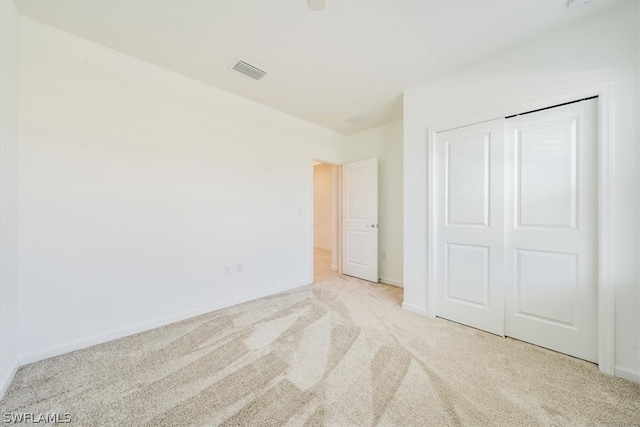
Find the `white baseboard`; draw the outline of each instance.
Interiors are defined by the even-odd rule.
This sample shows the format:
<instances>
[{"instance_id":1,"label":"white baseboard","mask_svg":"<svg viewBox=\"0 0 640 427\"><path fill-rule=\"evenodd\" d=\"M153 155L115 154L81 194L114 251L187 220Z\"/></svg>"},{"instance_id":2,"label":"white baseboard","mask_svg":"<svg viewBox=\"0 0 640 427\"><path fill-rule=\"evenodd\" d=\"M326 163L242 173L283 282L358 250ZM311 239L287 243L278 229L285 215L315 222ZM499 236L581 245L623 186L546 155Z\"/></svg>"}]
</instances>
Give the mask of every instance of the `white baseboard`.
<instances>
[{"instance_id":1,"label":"white baseboard","mask_svg":"<svg viewBox=\"0 0 640 427\"><path fill-rule=\"evenodd\" d=\"M380 282L386 284L395 286L399 287L403 287L403 282L389 278L384 277L380 277Z\"/></svg>"},{"instance_id":2,"label":"white baseboard","mask_svg":"<svg viewBox=\"0 0 640 427\"><path fill-rule=\"evenodd\" d=\"M216 304L185 312L153 321L144 323L86 339L55 347L42 351L29 354L20 358L18 365L22 366L42 360L85 348L110 341L170 324L214 311L233 306L260 298L276 294L313 283L306 281L303 282L256 293L232 299Z\"/></svg>"},{"instance_id":3,"label":"white baseboard","mask_svg":"<svg viewBox=\"0 0 640 427\"><path fill-rule=\"evenodd\" d=\"M2 399L12 381L15 376L16 373L20 366L19 363L16 362L11 369L8 370L7 375L2 377L2 381L0 385L0 399Z\"/></svg>"},{"instance_id":4,"label":"white baseboard","mask_svg":"<svg viewBox=\"0 0 640 427\"><path fill-rule=\"evenodd\" d=\"M640 371L635 370L625 367L619 366L615 366L615 376L637 383L640 383Z\"/></svg>"},{"instance_id":5,"label":"white baseboard","mask_svg":"<svg viewBox=\"0 0 640 427\"><path fill-rule=\"evenodd\" d=\"M432 317L427 309L422 307L417 306L403 302L402 307L405 310L422 315L428 317Z\"/></svg>"}]
</instances>

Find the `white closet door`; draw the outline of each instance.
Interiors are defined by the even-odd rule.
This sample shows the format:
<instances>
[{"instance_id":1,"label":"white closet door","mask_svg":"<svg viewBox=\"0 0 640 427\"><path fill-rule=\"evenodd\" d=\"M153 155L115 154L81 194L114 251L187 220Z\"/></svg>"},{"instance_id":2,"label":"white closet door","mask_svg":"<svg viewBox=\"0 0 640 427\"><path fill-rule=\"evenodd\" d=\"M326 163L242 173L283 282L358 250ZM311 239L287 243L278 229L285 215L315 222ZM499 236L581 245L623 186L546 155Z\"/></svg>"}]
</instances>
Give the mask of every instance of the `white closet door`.
<instances>
[{"instance_id":1,"label":"white closet door","mask_svg":"<svg viewBox=\"0 0 640 427\"><path fill-rule=\"evenodd\" d=\"M504 118L492 121L439 133L437 137L437 239L436 244L437 316L501 335L504 333L503 243L504 229L504 173L503 168Z\"/></svg>"},{"instance_id":2,"label":"white closet door","mask_svg":"<svg viewBox=\"0 0 640 427\"><path fill-rule=\"evenodd\" d=\"M506 335L591 361L597 362L597 100L590 100L516 117L506 120L506 235Z\"/></svg>"}]
</instances>

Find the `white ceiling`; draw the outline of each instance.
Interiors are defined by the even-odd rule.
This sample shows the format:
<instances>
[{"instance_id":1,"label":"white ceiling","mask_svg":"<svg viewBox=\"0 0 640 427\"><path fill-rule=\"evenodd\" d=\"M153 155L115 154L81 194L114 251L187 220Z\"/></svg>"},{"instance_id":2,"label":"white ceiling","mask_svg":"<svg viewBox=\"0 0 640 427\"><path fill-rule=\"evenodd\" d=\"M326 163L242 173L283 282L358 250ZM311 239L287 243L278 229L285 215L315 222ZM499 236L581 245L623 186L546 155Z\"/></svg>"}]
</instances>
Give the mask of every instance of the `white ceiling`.
<instances>
[{"instance_id":1,"label":"white ceiling","mask_svg":"<svg viewBox=\"0 0 640 427\"><path fill-rule=\"evenodd\" d=\"M18 10L24 15L109 47L344 134L349 134L402 118L402 91L509 47L515 46L555 28L583 18L620 2L613 0L594 1L587 7L567 8L567 0L365 1L330 0L323 12L312 12L305 0L271 1L132 1L112 0L90 1L38 1L18 0ZM230 69L239 58L270 73L260 81L255 81ZM358 114L369 119L355 126L344 121Z\"/></svg>"}]
</instances>

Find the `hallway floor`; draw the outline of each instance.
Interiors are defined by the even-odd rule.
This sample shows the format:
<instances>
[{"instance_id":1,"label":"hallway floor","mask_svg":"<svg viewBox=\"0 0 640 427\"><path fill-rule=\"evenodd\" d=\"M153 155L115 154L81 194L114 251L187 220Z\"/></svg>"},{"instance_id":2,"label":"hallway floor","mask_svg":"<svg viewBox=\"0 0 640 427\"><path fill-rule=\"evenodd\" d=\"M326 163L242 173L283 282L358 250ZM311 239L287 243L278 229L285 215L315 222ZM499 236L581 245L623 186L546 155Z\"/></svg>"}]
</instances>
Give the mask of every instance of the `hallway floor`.
<instances>
[{"instance_id":1,"label":"hallway floor","mask_svg":"<svg viewBox=\"0 0 640 427\"><path fill-rule=\"evenodd\" d=\"M314 248L314 282L316 282L337 276L339 272L331 270L331 260L332 254L330 250L327 250L318 248Z\"/></svg>"}]
</instances>

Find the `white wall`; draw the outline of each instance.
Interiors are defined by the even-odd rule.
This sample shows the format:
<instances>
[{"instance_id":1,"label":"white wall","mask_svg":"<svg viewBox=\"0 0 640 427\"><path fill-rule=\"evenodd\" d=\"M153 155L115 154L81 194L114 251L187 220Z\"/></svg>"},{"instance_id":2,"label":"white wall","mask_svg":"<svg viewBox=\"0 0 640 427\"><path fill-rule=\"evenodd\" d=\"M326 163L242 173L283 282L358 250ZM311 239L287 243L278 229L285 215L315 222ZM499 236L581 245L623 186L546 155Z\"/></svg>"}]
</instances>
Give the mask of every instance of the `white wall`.
<instances>
[{"instance_id":1,"label":"white wall","mask_svg":"<svg viewBox=\"0 0 640 427\"><path fill-rule=\"evenodd\" d=\"M350 137L348 141L345 156L345 161L356 161L375 157L379 159L379 272L382 282L399 286L403 285L403 154L403 124L401 120L361 132Z\"/></svg>"},{"instance_id":2,"label":"white wall","mask_svg":"<svg viewBox=\"0 0 640 427\"><path fill-rule=\"evenodd\" d=\"M341 149L346 137L23 17L20 21L20 152L19 235L21 362L28 362L287 288L311 283L311 158L341 163ZM244 263L244 273L223 276L223 264Z\"/></svg>"},{"instance_id":3,"label":"white wall","mask_svg":"<svg viewBox=\"0 0 640 427\"><path fill-rule=\"evenodd\" d=\"M13 1L1 1L0 6L0 40L1 44L0 57L0 167L1 171L0 184L0 312L0 399L4 393L18 366L18 270L18 238L18 99L19 64L18 59L18 26L19 18Z\"/></svg>"},{"instance_id":4,"label":"white wall","mask_svg":"<svg viewBox=\"0 0 640 427\"><path fill-rule=\"evenodd\" d=\"M332 165L324 163L314 166L314 214L313 218L314 230L314 247L332 251L333 215L333 200Z\"/></svg>"},{"instance_id":5,"label":"white wall","mask_svg":"<svg viewBox=\"0 0 640 427\"><path fill-rule=\"evenodd\" d=\"M468 124L502 116L505 112L518 113L521 105L561 96L568 92L609 81L614 85L614 131L613 154L614 242L615 300L616 308L615 327L616 373L640 381L640 365L638 353L640 318L638 287L638 154L637 143L638 103L637 99L638 69L638 2L630 2L501 54L467 69L405 92L404 167L405 303L418 310L427 310L427 207L427 170L426 127L438 128L450 124L462 125L461 120L468 119Z\"/></svg>"}]
</instances>

